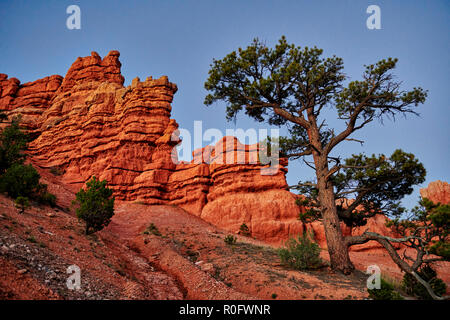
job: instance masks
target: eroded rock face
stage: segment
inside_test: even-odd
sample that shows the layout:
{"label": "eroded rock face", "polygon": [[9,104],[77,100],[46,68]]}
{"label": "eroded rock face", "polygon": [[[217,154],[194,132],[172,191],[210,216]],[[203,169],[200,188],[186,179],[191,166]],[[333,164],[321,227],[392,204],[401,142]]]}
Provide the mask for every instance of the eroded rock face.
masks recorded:
{"label": "eroded rock face", "polygon": [[[258,161],[259,145],[243,145],[235,137],[225,137],[214,146],[210,146],[194,151],[192,162],[178,162],[175,147],[180,142],[176,133],[178,125],[174,119],[170,119],[172,99],[178,88],[164,76],[159,79],[133,80],[131,86],[123,87],[124,79],[120,72],[119,52],[112,51],[102,59],[95,51],[90,56],[76,59],[64,78],[56,75],[20,85],[20,81],[0,73],[0,110],[5,110],[10,117],[21,114],[26,128],[33,133],[35,138],[30,144],[29,154],[32,162],[42,168],[57,168],[61,173],[61,181],[77,190],[94,175],[102,180],[106,179],[113,190],[117,200],[142,202],[149,204],[169,204],[176,205],[205,220],[232,232],[238,232],[241,225],[245,223],[250,229],[252,236],[270,242],[279,243],[306,230],[313,230],[321,246],[327,246],[321,223],[303,225],[297,218],[301,208],[295,204],[296,196],[288,191],[286,182],[287,160],[283,159],[272,169]],[[342,227],[345,234],[357,232]]]}
{"label": "eroded rock face", "polygon": [[259,145],[243,145],[235,137],[225,137],[214,146],[210,146],[194,151],[194,162],[203,160],[209,163],[208,168],[211,183],[206,198],[205,204],[200,213],[201,218],[232,232],[238,232],[241,225],[245,223],[249,228],[252,236],[268,241],[277,241],[290,235],[301,232],[302,225],[298,219],[299,208],[295,202],[295,196],[287,190],[286,175],[287,169],[287,159],[281,159],[278,165],[272,168],[258,164]]}
{"label": "eroded rock face", "polygon": [[303,232],[303,223],[297,219],[301,208],[295,204],[295,195],[285,190],[280,190],[274,189],[257,192],[240,192],[220,197],[206,204],[201,213],[201,218],[231,232],[236,233],[240,231],[240,225],[245,224],[249,229],[252,236],[258,239],[273,243],[281,243],[291,237],[295,237]]}
{"label": "eroded rock face", "polygon": [[427,198],[432,201],[436,203],[440,202],[442,204],[450,204],[450,186],[447,182],[443,182],[439,180],[429,183],[428,187],[426,188],[421,189],[420,192],[422,198]]}
{"label": "eroded rock face", "polygon": [[[248,146],[239,143],[236,138],[226,137],[215,146],[194,151],[194,160],[189,163],[178,163],[174,147],[181,141],[174,134],[178,127],[177,121],[170,119],[172,99],[178,88],[164,76],[159,79],[147,78],[144,82],[136,78],[129,87],[123,87],[124,79],[120,72],[119,51],[112,51],[102,59],[95,51],[88,57],[78,58],[72,65],[64,78],[56,75],[21,85],[19,80],[0,74],[0,109],[5,111],[9,117],[22,114],[22,124],[37,137],[29,145],[29,153],[34,164],[43,168],[57,168],[62,172],[61,181],[78,189],[94,175],[101,179],[106,179],[113,190],[118,200],[136,200],[151,204],[172,204],[181,206],[193,214],[200,215],[205,204],[227,195],[238,193],[286,188],[285,169],[286,161],[280,164],[274,175],[260,175],[261,165],[249,164],[257,162],[258,145]],[[232,160],[223,165],[220,160],[227,160],[230,155]]]}
{"label": "eroded rock face", "polygon": [[21,114],[22,118],[22,122],[28,130],[36,130],[40,125],[41,114],[50,106],[50,102],[55,95],[56,90],[60,87],[63,78],[58,75],[51,76],[31,82],[25,83],[21,85],[19,80],[15,78],[8,78],[6,74],[0,74],[0,110],[5,110],[8,115],[12,116]]}

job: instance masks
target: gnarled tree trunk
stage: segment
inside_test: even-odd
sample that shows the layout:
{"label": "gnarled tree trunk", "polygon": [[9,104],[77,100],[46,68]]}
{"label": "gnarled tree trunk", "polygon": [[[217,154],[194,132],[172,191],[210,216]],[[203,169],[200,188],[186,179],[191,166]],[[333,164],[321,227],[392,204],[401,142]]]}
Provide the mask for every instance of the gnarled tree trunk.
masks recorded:
{"label": "gnarled tree trunk", "polygon": [[349,256],[348,247],[344,240],[337,212],[334,196],[333,188],[331,183],[327,183],[319,179],[318,183],[319,195],[319,200],[321,204],[323,222],[331,266],[332,269],[340,271],[345,274],[349,274],[353,272],[354,268]]}
{"label": "gnarled tree trunk", "polygon": [[315,145],[314,151],[312,152],[314,160],[316,171],[318,198],[320,205],[322,217],[328,250],[330,257],[331,268],[347,275],[354,271],[354,267],[350,259],[348,251],[348,247],[344,239],[340,225],[334,194],[333,185],[328,179],[329,175],[328,158],[326,154],[322,151],[319,135],[319,131],[315,125],[313,130],[308,132],[312,145]]}

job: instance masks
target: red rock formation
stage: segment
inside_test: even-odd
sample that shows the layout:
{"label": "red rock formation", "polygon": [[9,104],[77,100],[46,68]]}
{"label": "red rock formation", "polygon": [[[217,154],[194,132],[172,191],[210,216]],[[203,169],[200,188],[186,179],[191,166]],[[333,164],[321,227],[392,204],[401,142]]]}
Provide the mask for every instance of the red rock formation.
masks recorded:
{"label": "red rock formation", "polygon": [[75,85],[84,84],[91,82],[102,82],[115,83],[122,86],[124,82],[124,78],[121,74],[120,67],[121,69],[121,64],[119,60],[120,53],[117,51],[110,51],[108,55],[102,59],[96,52],[92,52],[90,56],[81,58],[80,56],[72,65],[68,71],[61,86],[58,91],[58,93],[69,92]]}
{"label": "red rock formation", "polygon": [[0,110],[7,110],[12,109],[12,103],[20,85],[20,81],[16,78],[10,78],[5,74],[0,74]]}
{"label": "red rock formation", "polygon": [[[33,163],[44,168],[58,167],[63,171],[62,182],[78,188],[94,175],[109,182],[118,200],[136,200],[151,204],[176,204],[199,216],[206,203],[226,194],[286,188],[284,163],[280,165],[280,173],[273,176],[261,176],[259,170],[265,166],[248,164],[257,161],[257,146],[244,146],[235,139],[223,139],[216,148],[210,147],[195,151],[192,163],[178,163],[173,148],[181,141],[173,134],[179,125],[170,116],[172,98],[178,88],[165,77],[154,80],[150,77],[142,82],[136,77],[128,88],[123,86],[124,79],[120,72],[121,65],[118,51],[112,51],[103,59],[94,51],[90,56],[78,59],[72,64],[65,77],[53,76],[22,85],[17,79],[0,75],[1,106],[9,116],[23,114],[23,123],[28,129],[32,129],[37,137],[30,144],[30,154]],[[220,157],[233,157],[231,164],[221,164]],[[207,164],[197,159],[198,153],[209,160]]]}
{"label": "red rock formation", "polygon": [[50,106],[50,102],[53,98],[56,91],[60,86],[63,78],[59,75],[55,75],[20,85],[20,81],[15,78],[8,79],[6,74],[0,74],[0,110],[6,110],[6,114],[11,116],[22,114],[22,122],[28,130],[34,130],[38,128],[40,124],[39,121],[43,112]]}
{"label": "red rock formation", "polygon": [[436,203],[440,202],[442,204],[450,204],[450,186],[447,182],[443,182],[439,180],[429,183],[428,187],[426,188],[421,189],[420,192],[422,198],[427,198],[432,201]]}
{"label": "red rock formation", "polygon": [[201,218],[230,231],[235,232],[239,231],[240,226],[245,223],[250,229],[252,236],[263,240],[276,242],[301,232],[302,224],[298,219],[299,208],[295,202],[295,196],[287,190],[287,185],[285,175],[287,171],[287,159],[280,159],[279,165],[273,169],[273,175],[262,175],[262,170],[270,170],[268,165],[254,164],[258,158],[258,145],[243,145],[235,137],[225,137],[213,147],[208,147],[194,152],[194,162],[203,152],[203,159],[210,163],[209,168],[211,183],[207,196],[207,201],[200,214]]}

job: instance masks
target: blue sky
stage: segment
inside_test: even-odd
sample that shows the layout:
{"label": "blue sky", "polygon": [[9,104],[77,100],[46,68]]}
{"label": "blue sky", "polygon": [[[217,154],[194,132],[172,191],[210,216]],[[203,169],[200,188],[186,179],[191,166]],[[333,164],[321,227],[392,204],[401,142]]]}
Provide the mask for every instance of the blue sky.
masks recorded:
{"label": "blue sky", "polygon": [[[127,86],[136,75],[143,79],[165,75],[180,88],[174,98],[172,115],[182,127],[192,131],[194,120],[203,120],[203,128],[217,128],[225,132],[225,128],[265,128],[243,115],[235,122],[225,122],[225,104],[218,103],[210,107],[203,106],[205,91],[203,87],[212,58],[220,58],[239,47],[245,47],[256,36],[271,46],[284,34],[290,42],[303,46],[317,46],[324,49],[324,55],[336,54],[344,59],[346,73],[352,79],[359,79],[365,65],[386,57],[397,57],[399,62],[395,73],[406,88],[421,86],[429,91],[429,99],[420,109],[421,117],[410,116],[381,124],[375,122],[353,136],[366,141],[363,147],[356,143],[348,142],[337,151],[344,156],[359,152],[391,154],[397,147],[415,154],[424,164],[428,172],[426,182],[404,201],[405,206],[412,207],[418,199],[418,189],[437,179],[449,181],[449,91],[450,1],[365,1],[361,0],[319,1],[230,0],[100,1],[9,1],[1,0],[0,5],[0,72],[19,79],[23,83],[54,74],[64,75],[77,56],[86,56],[96,50],[102,57],[112,50],[121,51],[122,72]],[[288,183],[293,185],[300,179],[312,179],[314,173],[299,162],[289,164]],[[81,30],[66,29],[66,8],[74,3],[81,8]],[[381,30],[370,30],[366,28],[367,8],[372,3],[381,8]],[[328,123],[339,128],[340,124],[331,116]]]}

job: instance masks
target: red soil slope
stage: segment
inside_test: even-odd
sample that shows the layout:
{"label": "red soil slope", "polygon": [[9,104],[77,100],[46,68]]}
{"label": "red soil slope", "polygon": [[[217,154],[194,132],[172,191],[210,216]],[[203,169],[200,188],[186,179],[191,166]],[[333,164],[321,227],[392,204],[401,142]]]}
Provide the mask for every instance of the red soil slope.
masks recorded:
{"label": "red soil slope", "polygon": [[[4,299],[259,299],[270,299],[274,293],[281,299],[362,299],[366,297],[365,278],[361,273],[348,278],[331,272],[327,268],[312,272],[291,271],[281,266],[273,248],[250,238],[238,236],[238,243],[232,247],[224,243],[226,232],[188,213],[182,209],[171,206],[151,206],[128,203],[118,204],[113,221],[106,229],[91,236],[84,236],[83,225],[70,213],[45,207],[34,207],[19,215],[11,200],[0,195],[0,262],[2,266],[0,286],[0,296]],[[74,264],[81,268],[81,290],[70,290],[66,288],[67,267]],[[142,233],[151,223],[155,225],[160,235]]]}

